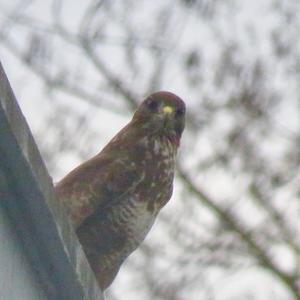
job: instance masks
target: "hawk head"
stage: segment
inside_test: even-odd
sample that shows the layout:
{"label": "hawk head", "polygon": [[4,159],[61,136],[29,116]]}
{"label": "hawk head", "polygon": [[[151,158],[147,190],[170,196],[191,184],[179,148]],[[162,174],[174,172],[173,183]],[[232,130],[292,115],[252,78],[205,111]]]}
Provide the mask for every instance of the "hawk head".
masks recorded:
{"label": "hawk head", "polygon": [[153,93],[143,101],[136,111],[133,117],[133,121],[136,122],[142,126],[148,131],[158,135],[165,135],[173,142],[178,146],[185,124],[185,103],[179,97],[174,94],[168,92],[160,91],[162,92]]}

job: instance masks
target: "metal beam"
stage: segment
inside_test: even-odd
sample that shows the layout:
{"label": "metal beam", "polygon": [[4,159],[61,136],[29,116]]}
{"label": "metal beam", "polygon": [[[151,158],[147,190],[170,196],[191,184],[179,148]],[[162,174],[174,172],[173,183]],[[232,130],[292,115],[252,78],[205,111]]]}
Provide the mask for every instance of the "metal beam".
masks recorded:
{"label": "metal beam", "polygon": [[48,299],[63,300],[101,300],[103,297],[74,232],[72,226],[59,202],[55,198],[51,177],[49,176],[40,154],[24,117],[18,105],[4,71],[0,62],[0,204],[5,208],[22,244],[29,261],[36,273],[36,277],[42,287]]}

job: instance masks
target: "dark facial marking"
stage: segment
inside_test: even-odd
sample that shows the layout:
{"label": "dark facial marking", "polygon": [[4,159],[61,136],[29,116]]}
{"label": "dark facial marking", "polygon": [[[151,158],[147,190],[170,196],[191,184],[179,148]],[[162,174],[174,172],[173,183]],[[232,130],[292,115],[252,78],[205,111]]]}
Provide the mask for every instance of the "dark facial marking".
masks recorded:
{"label": "dark facial marking", "polygon": [[157,111],[159,105],[157,101],[150,97],[147,101],[146,104],[149,109],[154,112]]}
{"label": "dark facial marking", "polygon": [[181,108],[177,108],[176,111],[175,115],[176,117],[180,117],[184,115],[185,113],[185,108],[183,107],[179,107]]}

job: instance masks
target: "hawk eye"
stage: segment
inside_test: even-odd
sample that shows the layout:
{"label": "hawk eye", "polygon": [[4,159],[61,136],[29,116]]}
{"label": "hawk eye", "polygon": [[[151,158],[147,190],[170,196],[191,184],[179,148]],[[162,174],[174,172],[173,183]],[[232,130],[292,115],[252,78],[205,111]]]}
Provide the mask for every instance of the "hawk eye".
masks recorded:
{"label": "hawk eye", "polygon": [[150,98],[147,102],[147,105],[150,110],[155,111],[158,109],[158,102],[153,99]]}
{"label": "hawk eye", "polygon": [[184,108],[178,108],[176,111],[176,117],[178,117],[183,116],[185,112]]}

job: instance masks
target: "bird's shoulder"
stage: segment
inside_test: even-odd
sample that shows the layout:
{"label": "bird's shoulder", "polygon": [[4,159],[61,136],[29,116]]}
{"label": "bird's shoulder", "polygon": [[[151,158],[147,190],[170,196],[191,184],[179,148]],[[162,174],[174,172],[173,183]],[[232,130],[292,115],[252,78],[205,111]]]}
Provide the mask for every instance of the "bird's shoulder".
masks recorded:
{"label": "bird's shoulder", "polygon": [[80,165],[64,177],[54,188],[59,199],[67,209],[76,227],[85,219],[92,214],[101,206],[108,204],[113,201],[117,201],[126,193],[127,193],[139,183],[143,175],[138,162],[144,154],[144,147],[140,143],[136,143],[132,140],[127,142],[122,139],[114,138],[100,153]]}

